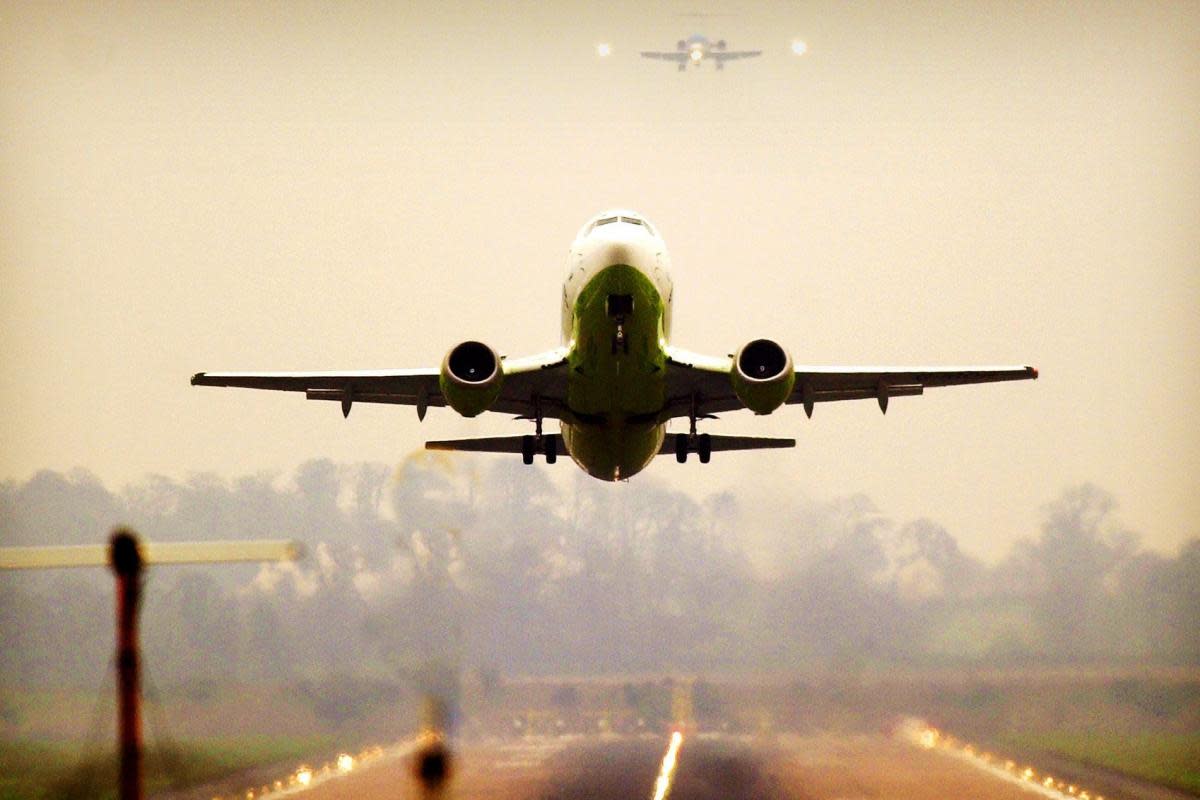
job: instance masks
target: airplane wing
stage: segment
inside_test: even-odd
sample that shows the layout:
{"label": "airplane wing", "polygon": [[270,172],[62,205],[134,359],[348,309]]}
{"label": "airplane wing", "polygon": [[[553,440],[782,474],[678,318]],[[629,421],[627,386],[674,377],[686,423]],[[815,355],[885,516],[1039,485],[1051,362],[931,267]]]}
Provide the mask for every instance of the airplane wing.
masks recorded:
{"label": "airplane wing", "polygon": [[710,51],[708,54],[709,57],[719,62],[749,58],[761,56],[762,52],[760,49],[755,51]]}
{"label": "airplane wing", "polygon": [[[419,417],[423,418],[428,407],[442,407],[447,404],[439,388],[439,369],[429,368],[327,372],[250,372],[198,373],[191,378],[191,385],[247,388],[304,393],[307,399],[341,402],[343,414],[348,415],[353,402],[382,403],[415,406]],[[560,348],[543,354],[514,359],[502,359],[504,378],[499,396],[489,411],[532,417],[539,408],[544,418],[561,418],[568,413],[566,407],[567,374],[565,349]]]}
{"label": "airplane wing", "polygon": [[689,59],[689,53],[685,51],[641,51],[640,55],[644,58],[670,61],[678,63],[687,62]]}
{"label": "airplane wing", "polygon": [[[1037,379],[1038,371],[1030,366],[920,367],[855,367],[798,365],[794,369],[796,378],[794,388],[786,404],[803,404],[810,417],[815,403],[859,399],[875,399],[885,412],[889,397],[921,395],[925,388],[1029,379]],[[668,399],[660,419],[690,416],[694,404],[698,415],[713,414],[745,408],[733,390],[729,375],[733,367],[733,358],[704,356],[668,347],[667,393]]]}

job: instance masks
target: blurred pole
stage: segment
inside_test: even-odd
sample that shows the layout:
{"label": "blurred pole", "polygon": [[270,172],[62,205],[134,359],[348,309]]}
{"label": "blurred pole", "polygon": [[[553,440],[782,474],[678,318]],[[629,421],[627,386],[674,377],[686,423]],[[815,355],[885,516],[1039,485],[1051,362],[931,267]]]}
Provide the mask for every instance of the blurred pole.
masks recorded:
{"label": "blurred pole", "polygon": [[297,542],[281,540],[253,540],[151,543],[144,546],[131,530],[120,528],[114,530],[107,549],[100,545],[32,547],[0,547],[0,569],[40,569],[45,568],[111,566],[116,578],[119,768],[119,800],[143,800],[140,696],[140,650],[138,642],[138,619],[144,567],[147,563],[168,564],[293,561],[303,557],[303,547]]}
{"label": "blurred pole", "polygon": [[433,694],[427,694],[423,701],[421,730],[414,760],[413,769],[422,797],[431,800],[443,797],[451,775],[452,757],[447,738],[448,711],[445,701]]}
{"label": "blurred pole", "polygon": [[143,800],[142,771],[142,745],[140,703],[140,659],[137,628],[143,566],[138,540],[133,533],[125,529],[118,529],[112,536],[110,546],[110,562],[116,578],[118,702],[119,766],[119,800]]}

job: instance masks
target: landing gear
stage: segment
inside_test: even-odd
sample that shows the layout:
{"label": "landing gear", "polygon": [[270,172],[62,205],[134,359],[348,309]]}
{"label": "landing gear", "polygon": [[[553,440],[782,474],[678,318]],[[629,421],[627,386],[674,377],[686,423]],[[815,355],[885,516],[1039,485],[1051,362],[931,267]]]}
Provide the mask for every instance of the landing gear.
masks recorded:
{"label": "landing gear", "polygon": [[699,461],[703,464],[709,463],[711,459],[711,438],[709,434],[702,434],[691,436],[684,434],[676,434],[674,441],[675,458],[678,463],[686,463],[689,452],[694,452],[698,455]]}
{"label": "landing gear", "polygon": [[698,398],[693,394],[689,416],[689,434],[675,434],[674,448],[677,462],[682,464],[686,462],[689,451],[696,452],[702,465],[709,463],[711,458],[711,436],[707,434],[698,434],[696,427],[698,412]]}
{"label": "landing gear", "polygon": [[553,464],[557,462],[557,437],[553,435],[541,437],[540,444],[537,437],[532,435],[526,435],[522,437],[521,454],[524,465],[531,465],[534,461],[536,454],[540,452],[544,454],[546,463]]}
{"label": "landing gear", "polygon": [[615,322],[616,326],[611,345],[611,354],[622,353],[628,356],[629,350],[629,344],[625,324],[627,316],[632,315],[634,310],[634,299],[632,295],[612,294],[606,298],[606,312]]}
{"label": "landing gear", "polygon": [[540,398],[534,397],[534,407],[535,435],[523,435],[521,446],[522,461],[526,465],[531,465],[537,453],[544,453],[547,464],[556,464],[557,456],[557,444],[558,440],[555,435],[544,436],[542,428],[543,420],[540,405]]}
{"label": "landing gear", "polygon": [[629,351],[629,345],[627,336],[625,330],[623,317],[618,317],[616,329],[611,344],[611,353],[614,355],[621,353],[628,355]]}

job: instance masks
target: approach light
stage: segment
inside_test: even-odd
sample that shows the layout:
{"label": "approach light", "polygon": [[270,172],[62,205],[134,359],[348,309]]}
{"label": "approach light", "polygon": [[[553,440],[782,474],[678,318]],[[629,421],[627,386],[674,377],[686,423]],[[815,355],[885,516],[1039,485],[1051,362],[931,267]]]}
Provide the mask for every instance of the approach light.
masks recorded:
{"label": "approach light", "polygon": [[793,53],[798,56],[803,55],[807,52],[807,43],[798,39],[792,42],[791,47]]}

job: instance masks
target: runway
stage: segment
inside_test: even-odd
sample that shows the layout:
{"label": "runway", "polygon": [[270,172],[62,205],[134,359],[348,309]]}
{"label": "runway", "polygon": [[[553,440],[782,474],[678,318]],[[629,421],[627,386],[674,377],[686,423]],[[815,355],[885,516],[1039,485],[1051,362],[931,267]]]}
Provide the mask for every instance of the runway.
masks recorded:
{"label": "runway", "polygon": [[412,757],[383,758],[293,795],[308,800],[348,800],[352,798],[408,798],[430,800],[600,800],[653,800],[656,796],[679,800],[864,800],[881,797],[938,800],[950,797],[969,797],[975,800],[1022,800],[1045,795],[1040,785],[1002,779],[962,760],[883,735],[742,737],[700,735],[683,737],[673,773],[661,784],[670,737],[662,736],[530,738],[509,741],[495,740],[465,745],[456,753],[451,781],[440,794],[422,793],[414,778]]}

